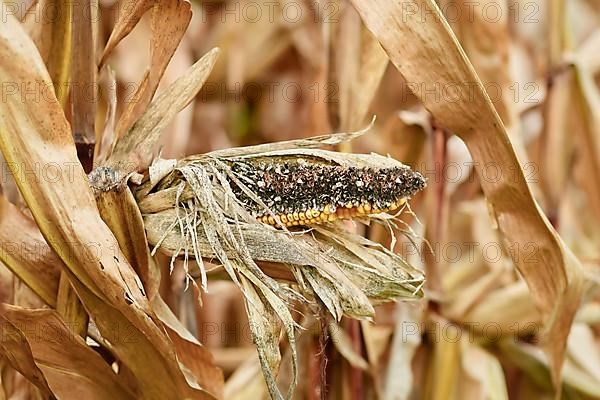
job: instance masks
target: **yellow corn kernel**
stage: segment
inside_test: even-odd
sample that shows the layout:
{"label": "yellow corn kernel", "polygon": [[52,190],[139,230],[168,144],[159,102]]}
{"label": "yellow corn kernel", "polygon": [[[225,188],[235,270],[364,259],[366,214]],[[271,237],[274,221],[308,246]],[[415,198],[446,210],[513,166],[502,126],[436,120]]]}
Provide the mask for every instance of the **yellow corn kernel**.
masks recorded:
{"label": "yellow corn kernel", "polygon": [[292,215],[292,217],[294,221],[298,221],[299,219],[299,214],[296,212],[295,211]]}
{"label": "yellow corn kernel", "polygon": [[299,218],[300,220],[304,220],[307,219],[304,212],[300,212],[299,214]]}
{"label": "yellow corn kernel", "polygon": [[272,216],[268,216],[268,223],[271,225],[275,225],[275,220]]}
{"label": "yellow corn kernel", "polygon": [[286,223],[288,222],[287,218],[285,214],[282,214],[278,217],[280,217],[281,222],[285,224]]}

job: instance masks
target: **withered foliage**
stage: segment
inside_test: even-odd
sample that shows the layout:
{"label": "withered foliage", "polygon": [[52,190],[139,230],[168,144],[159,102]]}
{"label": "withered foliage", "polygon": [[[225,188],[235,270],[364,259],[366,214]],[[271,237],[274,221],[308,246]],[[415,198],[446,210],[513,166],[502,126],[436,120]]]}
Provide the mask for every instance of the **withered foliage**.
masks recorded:
{"label": "withered foliage", "polygon": [[600,398],[598,281],[600,198],[599,8],[593,0],[541,0],[508,2],[447,0],[377,0],[244,2],[239,0],[199,2],[182,0],[92,1],[25,0],[0,2],[0,398],[171,399],[325,398],[334,399],[461,399]]}
{"label": "withered foliage", "polygon": [[[284,328],[292,349],[292,361],[296,370],[294,303],[299,302],[320,315],[316,309],[322,304],[337,322],[344,316],[369,320],[375,315],[371,301],[414,300],[422,296],[423,274],[408,264],[403,258],[380,245],[350,232],[341,225],[323,222],[317,226],[307,221],[305,229],[289,231],[277,215],[286,210],[281,209],[235,170],[235,162],[262,162],[275,168],[285,160],[302,160],[309,165],[362,170],[402,171],[419,180],[409,169],[393,159],[376,155],[354,155],[314,149],[324,143],[335,144],[358,135],[339,134],[294,142],[219,151],[185,159],[177,163],[159,160],[151,167],[148,180],[140,185],[137,194],[150,244],[172,255],[171,266],[176,256],[184,256],[184,269],[188,270],[187,259],[193,257],[218,261],[245,295],[252,333],[270,391],[274,397],[279,397],[275,379],[280,359],[278,347],[280,325]],[[261,270],[258,261],[282,264],[298,285],[290,288],[287,283],[281,284]],[[276,218],[281,230],[257,221],[253,208]],[[413,194],[412,181],[392,182],[396,193]],[[205,266],[199,264],[202,288],[207,289],[208,281]],[[295,372],[289,394],[293,393],[296,379]],[[256,207],[248,207],[248,201],[254,202]],[[311,210],[317,210],[316,198]],[[362,215],[363,220],[368,223],[368,215]],[[423,186],[423,180],[413,185]]]}

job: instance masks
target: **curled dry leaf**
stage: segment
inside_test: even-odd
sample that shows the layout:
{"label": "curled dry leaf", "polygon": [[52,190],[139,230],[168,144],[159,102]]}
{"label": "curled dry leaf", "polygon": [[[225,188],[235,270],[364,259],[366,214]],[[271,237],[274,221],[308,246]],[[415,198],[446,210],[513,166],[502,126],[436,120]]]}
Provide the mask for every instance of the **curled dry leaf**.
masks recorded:
{"label": "curled dry leaf", "polygon": [[131,13],[126,13],[122,15],[123,22],[119,24],[119,30],[113,31],[114,39],[109,41],[102,59],[104,60],[106,56],[112,49],[131,29],[130,27],[138,22],[142,14],[151,6],[152,10],[151,27],[152,31],[151,48],[151,64],[138,86],[125,111],[118,120],[115,133],[118,138],[125,134],[147,109],[156,91],[167,66],[182,38],[191,18],[191,6],[188,1],[180,0],[162,0],[160,1],[141,1],[133,7]]}
{"label": "curled dry leaf", "polygon": [[27,285],[45,302],[51,306],[55,307],[60,275],[60,267],[56,264],[57,258],[48,246],[33,220],[25,215],[9,202],[4,196],[0,195],[0,260],[18,277]]}
{"label": "curled dry leaf", "polygon": [[[52,392],[43,373],[36,364],[35,360],[30,347],[21,331],[2,316],[0,319],[0,329],[2,329],[3,334],[0,340],[0,352],[5,360],[9,360],[10,366],[24,376],[46,396],[51,396]],[[4,304],[1,305],[4,309]]]}
{"label": "curled dry leaf", "polygon": [[338,113],[340,129],[345,130],[356,129],[362,125],[371,102],[380,83],[389,60],[380,45],[370,32],[366,30],[355,10],[350,4],[346,4],[340,14],[339,33],[335,39],[337,43],[333,47],[335,54],[333,61],[336,69],[337,81],[339,88],[339,106]]}
{"label": "curled dry leaf", "polygon": [[216,47],[206,54],[192,66],[188,70],[184,75],[177,80],[158,96],[141,115],[131,128],[116,144],[112,155],[107,162],[107,166],[117,171],[121,179],[129,173],[147,168],[151,163],[156,145],[160,139],[160,135],[172,118],[188,104],[192,101],[206,80],[216,61],[219,51]]}
{"label": "curled dry leaf", "polygon": [[145,13],[156,3],[154,0],[143,0],[134,2],[132,7],[123,7],[123,12],[119,17],[112,31],[99,62],[98,68],[101,69],[114,49],[122,39],[126,37],[130,33],[140,20]]}
{"label": "curled dry leaf", "polygon": [[0,339],[0,352],[13,362],[13,367],[26,376],[42,390],[59,398],[112,399],[135,399],[137,388],[128,387],[124,382],[109,366],[96,351],[86,345],[83,339],[75,335],[56,312],[51,310],[32,310],[6,304],[0,323],[3,333]]}
{"label": "curled dry leaf", "polygon": [[[559,380],[568,331],[581,298],[583,280],[580,263],[565,245],[549,223],[531,194],[513,147],[502,122],[468,59],[437,6],[433,0],[417,0],[399,3],[391,0],[364,2],[352,0],[367,27],[377,37],[391,60],[406,80],[421,88],[433,84],[441,88],[456,88],[452,101],[438,101],[437,96],[428,96],[426,90],[417,91],[417,95],[439,124],[461,137],[470,151],[492,214],[497,223],[505,245],[523,245],[534,242],[537,247],[536,256],[532,261],[514,256],[513,261],[527,282],[538,308],[542,311],[547,331],[546,346],[551,361],[554,381]],[[503,170],[499,180],[490,180],[481,175],[483,166],[491,163]],[[420,12],[404,13],[407,6]]]}

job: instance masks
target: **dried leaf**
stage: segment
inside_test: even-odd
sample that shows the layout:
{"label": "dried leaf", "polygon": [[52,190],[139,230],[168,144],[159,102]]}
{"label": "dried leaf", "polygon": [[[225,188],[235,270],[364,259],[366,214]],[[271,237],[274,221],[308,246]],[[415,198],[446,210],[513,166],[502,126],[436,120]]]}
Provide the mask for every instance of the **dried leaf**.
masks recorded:
{"label": "dried leaf", "polygon": [[52,391],[43,373],[37,366],[29,345],[26,338],[17,327],[16,327],[2,316],[0,318],[0,327],[3,333],[0,338],[0,353],[10,364],[13,368],[27,378],[29,382],[37,386],[45,396],[52,396]]}
{"label": "dried leaf", "polygon": [[[137,397],[112,370],[99,354],[92,349],[79,337],[74,334],[56,312],[49,310],[30,310],[5,304],[5,312],[0,320],[0,324],[9,329],[10,335],[3,340],[2,349],[10,351],[4,354],[10,357],[14,354],[17,358],[15,366],[41,388],[47,387],[57,398],[68,398],[73,397],[91,399],[133,399]],[[35,362],[35,368],[30,362]]]}
{"label": "dried leaf", "polygon": [[152,160],[154,148],[158,142],[160,135],[172,118],[194,98],[208,77],[218,55],[218,49],[213,49],[196,62],[187,72],[157,97],[143,113],[128,133],[117,142],[112,156],[108,160],[107,165],[115,169],[124,176],[134,171],[147,168]]}
{"label": "dried leaf", "polygon": [[118,187],[113,190],[106,191],[100,190],[96,192],[96,200],[101,217],[114,235],[118,242],[128,261],[140,277],[146,294],[151,301],[155,297],[161,277],[154,276],[156,272],[150,268],[149,254],[142,217],[136,204],[130,189],[126,187]]}
{"label": "dried leaf", "polygon": [[462,341],[463,346],[462,353],[462,368],[465,374],[468,378],[462,382],[460,393],[461,398],[499,400],[509,400],[506,384],[506,379],[499,361],[491,354],[472,343],[466,337]]}
{"label": "dried leaf", "polygon": [[581,129],[576,130],[580,132],[579,147],[579,152],[581,155],[581,160],[584,165],[587,172],[584,187],[588,192],[588,201],[597,218],[600,218],[600,143],[599,139],[600,131],[600,115],[597,108],[600,107],[600,94],[594,81],[592,71],[580,64],[576,64],[572,75],[574,87],[573,92],[579,112],[575,114],[571,113],[571,118],[576,119],[583,117],[579,122],[581,123]]}
{"label": "dried leaf", "polygon": [[[71,283],[102,334],[113,345],[112,349],[123,363],[135,374],[144,398],[152,399],[183,398],[211,398],[217,396],[207,392],[202,384],[188,380],[181,370],[171,343],[153,312],[136,275],[111,232],[101,219],[86,176],[77,159],[71,133],[57,100],[51,94],[35,100],[20,93],[0,105],[0,124],[3,133],[0,137],[0,148],[10,165],[20,190],[46,240],[63,261]],[[15,62],[0,65],[0,79],[16,82],[23,88],[26,82],[48,87],[50,79],[36,49],[17,21],[9,15],[6,23],[0,26],[0,56]],[[23,175],[18,168],[36,171],[34,164],[55,167],[56,179],[51,182],[40,175]],[[130,341],[114,330],[115,324],[127,330],[135,340]]]}
{"label": "dried leaf", "polygon": [[[147,110],[165,70],[185,32],[191,18],[191,6],[188,1],[180,0],[161,0],[153,2],[151,25],[152,32],[151,47],[151,63],[149,68],[139,84],[133,98],[129,101],[128,106],[117,122],[116,131],[117,138],[121,138]],[[115,35],[114,42],[108,44],[102,59],[111,51],[114,45],[131,30],[131,26],[138,22],[141,16],[152,2],[142,1],[137,5],[133,7],[131,13],[124,14],[123,21],[126,28],[120,29]]]}
{"label": "dried leaf", "polygon": [[393,399],[395,395],[400,399],[408,399],[414,384],[412,365],[414,354],[421,342],[421,334],[418,328],[420,326],[416,314],[410,305],[400,303],[396,305],[396,323],[394,329],[394,336],[392,340],[390,352],[390,358],[385,383],[385,399]]}
{"label": "dried leaf", "polygon": [[108,41],[105,47],[98,66],[99,71],[103,67],[109,56],[120,41],[130,33],[142,17],[157,1],[151,0],[143,0],[134,2],[130,6],[123,8],[123,12],[119,17],[112,31]]}
{"label": "dried leaf", "polygon": [[336,323],[332,322],[328,326],[328,330],[331,336],[332,341],[339,352],[353,367],[366,371],[368,370],[369,366],[366,360],[361,355],[357,353],[353,347],[352,341],[351,339],[341,326]]}
{"label": "dried leaf", "polygon": [[57,257],[49,248],[33,220],[23,214],[4,197],[0,195],[0,260],[20,279],[27,285],[45,302],[52,307],[56,305],[60,275],[60,269]]}
{"label": "dried leaf", "polygon": [[56,0],[37,0],[32,11],[27,13],[23,22],[24,27],[36,45],[47,67],[56,96],[60,103],[64,108],[69,92],[69,83],[71,62],[73,3]]}
{"label": "dried leaf", "polygon": [[[474,70],[433,0],[415,0],[400,4],[389,0],[379,0],[371,3],[352,1],[366,25],[378,39],[394,64],[407,81],[417,85],[426,85],[432,82],[442,88],[456,88],[452,101],[437,101],[436,96],[427,96],[426,91],[417,91],[417,95],[439,124],[461,137],[468,147],[480,176],[484,165],[491,163],[505,171],[498,180],[491,181],[483,176],[480,181],[493,215],[497,222],[505,244],[517,244],[536,243],[537,250],[534,262],[517,257],[512,259],[528,284],[538,307],[543,313],[547,330],[546,347],[551,357],[554,380],[558,382],[568,332],[580,300],[582,289],[581,266],[550,225],[532,196],[513,148],[502,123]],[[410,6],[423,12],[405,13],[405,7]],[[419,15],[427,15],[424,22]],[[509,170],[518,173],[509,174]]]}
{"label": "dried leaf", "polygon": [[385,53],[375,38],[365,28],[355,10],[348,4],[342,10],[339,25],[339,33],[334,47],[336,57],[334,61],[337,68],[337,84],[339,88],[339,128],[346,131],[356,129],[362,125],[370,104],[382,78],[389,61]]}

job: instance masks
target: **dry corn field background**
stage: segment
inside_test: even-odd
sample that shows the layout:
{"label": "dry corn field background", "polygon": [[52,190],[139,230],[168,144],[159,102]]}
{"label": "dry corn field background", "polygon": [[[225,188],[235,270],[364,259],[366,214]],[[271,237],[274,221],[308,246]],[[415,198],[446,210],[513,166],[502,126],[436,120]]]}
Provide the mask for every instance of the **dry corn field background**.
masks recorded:
{"label": "dry corn field background", "polygon": [[600,51],[600,2],[594,0],[76,0],[0,1],[0,399],[382,399],[600,399]]}

